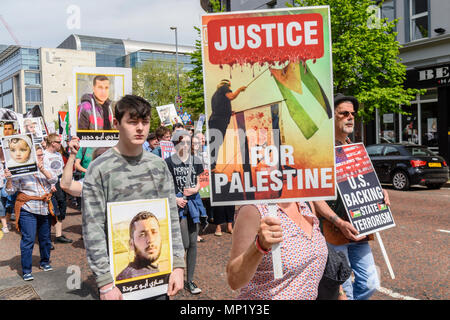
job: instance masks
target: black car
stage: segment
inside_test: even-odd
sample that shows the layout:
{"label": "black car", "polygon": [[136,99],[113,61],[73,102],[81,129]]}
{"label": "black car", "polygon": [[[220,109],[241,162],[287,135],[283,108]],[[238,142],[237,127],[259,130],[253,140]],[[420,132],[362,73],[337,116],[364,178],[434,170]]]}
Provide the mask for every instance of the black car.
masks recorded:
{"label": "black car", "polygon": [[371,145],[366,147],[368,153],[379,179],[381,183],[391,183],[398,190],[408,190],[411,185],[424,185],[431,189],[437,189],[441,188],[443,184],[447,182],[449,178],[449,169],[445,160],[440,156],[438,156],[424,146],[411,144],[400,144],[385,143],[381,144]]}

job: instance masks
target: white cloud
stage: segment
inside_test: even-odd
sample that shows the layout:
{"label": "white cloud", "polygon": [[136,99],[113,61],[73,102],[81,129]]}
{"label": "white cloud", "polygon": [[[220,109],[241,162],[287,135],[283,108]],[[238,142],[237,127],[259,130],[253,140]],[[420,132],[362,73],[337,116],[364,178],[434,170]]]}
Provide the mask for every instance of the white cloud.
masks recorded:
{"label": "white cloud", "polygon": [[[198,35],[193,26],[200,26],[201,20],[200,16],[204,13],[200,6],[200,0],[41,0],[37,1],[27,0],[3,1],[1,14],[8,24],[21,45],[40,47],[55,47],[72,33],[86,35],[110,37],[153,42],[170,43],[175,43],[174,31],[170,30],[170,26],[176,26],[178,30],[178,44],[183,45],[194,45]],[[78,6],[80,10],[80,29],[68,29],[67,20],[72,16],[67,13],[67,8],[72,5]],[[14,41],[3,24],[0,23],[0,44],[14,44]]]}

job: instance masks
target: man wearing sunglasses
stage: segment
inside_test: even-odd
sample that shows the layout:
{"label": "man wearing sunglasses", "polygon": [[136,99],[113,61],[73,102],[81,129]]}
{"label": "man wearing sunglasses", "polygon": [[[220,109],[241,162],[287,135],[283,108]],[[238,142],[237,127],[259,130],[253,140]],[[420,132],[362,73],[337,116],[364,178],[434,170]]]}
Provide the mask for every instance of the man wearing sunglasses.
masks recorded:
{"label": "man wearing sunglasses", "polygon": [[56,185],[52,186],[52,193],[53,191],[52,201],[58,220],[55,226],[55,233],[56,235],[55,242],[64,244],[73,242],[73,240],[66,238],[62,233],[62,222],[65,218],[67,205],[66,204],[66,194],[61,188],[60,184],[60,180],[64,167],[64,163],[62,157],[60,153],[61,145],[61,137],[55,133],[51,133],[47,138],[47,147],[44,153],[44,162],[49,168],[53,170],[54,174],[58,177],[58,181]]}
{"label": "man wearing sunglasses", "polygon": [[[355,275],[355,279],[353,285],[351,277],[342,285],[346,295],[349,300],[368,300],[379,286],[379,280],[370,246],[368,241],[373,239],[373,235],[357,238],[358,232],[350,223],[342,199],[339,194],[337,200],[333,201],[318,201],[314,202],[315,207],[320,216],[322,230],[327,242],[336,250],[344,253]],[[358,100],[352,96],[348,96],[338,93],[334,98],[335,140],[335,145],[351,144],[349,136],[353,131],[359,104]],[[384,200],[387,205],[390,205],[389,197],[386,191],[383,189]]]}

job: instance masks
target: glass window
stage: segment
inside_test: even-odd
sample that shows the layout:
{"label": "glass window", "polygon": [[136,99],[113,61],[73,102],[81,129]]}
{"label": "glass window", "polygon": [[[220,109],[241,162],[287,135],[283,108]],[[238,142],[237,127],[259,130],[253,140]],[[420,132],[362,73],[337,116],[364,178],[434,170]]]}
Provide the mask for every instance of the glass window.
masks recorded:
{"label": "glass window", "polygon": [[25,89],[26,101],[32,102],[37,101],[37,102],[41,101],[41,89],[39,88],[27,88]]}
{"label": "glass window", "polygon": [[428,149],[423,147],[416,147],[406,146],[405,149],[407,152],[413,156],[434,156],[437,155]]}
{"label": "glass window", "polygon": [[438,93],[437,88],[431,88],[430,90],[429,88],[425,94],[420,96],[420,100],[425,100],[436,99],[437,101],[438,97]]}
{"label": "glass window", "polygon": [[12,106],[13,104],[13,95],[11,91],[10,93],[4,94],[2,99],[3,101],[2,100],[3,107],[5,107]]}
{"label": "glass window", "polygon": [[30,111],[36,104],[37,103],[27,103],[26,106],[26,112]]}
{"label": "glass window", "polygon": [[416,40],[429,37],[428,36],[428,18],[429,17],[426,16],[418,18],[412,20],[412,40]]}
{"label": "glass window", "polygon": [[411,104],[411,107],[406,107],[404,110],[411,113],[411,115],[402,115],[402,141],[412,143],[418,144],[419,141],[418,136],[417,105],[415,104]]}
{"label": "glass window", "polygon": [[428,12],[428,0],[411,0],[411,10],[413,15],[419,14],[421,13]]}
{"label": "glass window", "polygon": [[421,103],[421,122],[422,140],[421,144],[436,150],[437,152],[439,146],[438,141],[437,119],[438,115],[438,105],[436,101],[431,103]]}
{"label": "glass window", "polygon": [[11,78],[7,80],[2,83],[2,89],[0,93],[4,93],[12,90],[13,87],[12,78]]}
{"label": "glass window", "polygon": [[25,72],[25,78],[24,76],[25,85],[37,85],[41,84],[40,81],[40,74],[38,73]]}
{"label": "glass window", "polygon": [[410,33],[411,41],[429,37],[428,12],[428,0],[410,0]]}
{"label": "glass window", "polygon": [[384,151],[384,155],[387,156],[399,156],[400,154],[400,152],[396,147],[392,146],[387,146]]}
{"label": "glass window", "polygon": [[385,114],[380,117],[380,138],[381,138],[384,138],[379,141],[383,141],[383,139],[387,142],[394,143],[399,141],[398,118],[398,114],[390,113],[389,114]]}
{"label": "glass window", "polygon": [[372,145],[374,146],[368,146],[366,149],[369,156],[381,156],[382,152],[382,150],[384,146],[376,145]]}

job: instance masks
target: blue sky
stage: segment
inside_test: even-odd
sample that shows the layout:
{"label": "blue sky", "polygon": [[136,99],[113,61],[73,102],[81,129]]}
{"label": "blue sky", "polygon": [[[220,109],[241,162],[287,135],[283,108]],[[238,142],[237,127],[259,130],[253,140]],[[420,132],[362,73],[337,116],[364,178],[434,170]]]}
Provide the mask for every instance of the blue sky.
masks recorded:
{"label": "blue sky", "polygon": [[[6,22],[21,45],[37,47],[56,47],[72,33],[77,34],[118,38],[163,43],[175,43],[174,31],[170,30],[170,26],[176,26],[178,30],[178,44],[183,45],[194,45],[198,35],[193,26],[200,26],[201,20],[201,14],[205,13],[200,5],[200,0],[12,0],[1,0],[0,7],[0,14]],[[0,20],[0,44],[16,44],[8,31]]]}

